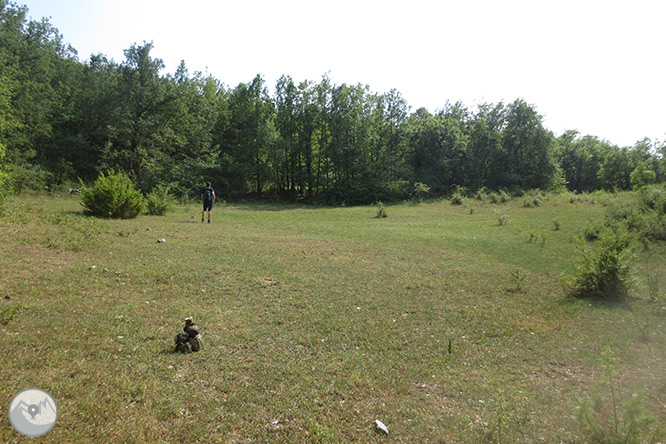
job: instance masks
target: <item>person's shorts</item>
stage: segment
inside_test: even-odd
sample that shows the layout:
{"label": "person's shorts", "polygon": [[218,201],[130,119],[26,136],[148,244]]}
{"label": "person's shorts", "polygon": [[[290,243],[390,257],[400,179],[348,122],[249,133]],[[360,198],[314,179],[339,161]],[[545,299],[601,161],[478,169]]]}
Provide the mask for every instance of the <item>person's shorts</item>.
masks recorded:
{"label": "person's shorts", "polygon": [[204,201],[203,204],[203,211],[211,211],[213,207],[213,202],[211,201]]}

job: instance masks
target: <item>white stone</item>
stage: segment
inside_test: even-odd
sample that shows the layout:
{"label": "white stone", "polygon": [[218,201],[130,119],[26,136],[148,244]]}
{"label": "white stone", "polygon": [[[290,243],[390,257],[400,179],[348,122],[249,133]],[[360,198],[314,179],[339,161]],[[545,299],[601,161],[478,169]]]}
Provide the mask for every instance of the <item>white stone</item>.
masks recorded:
{"label": "white stone", "polygon": [[377,431],[387,435],[389,434],[389,431],[387,427],[382,421],[378,420],[376,420],[375,423],[375,427]]}

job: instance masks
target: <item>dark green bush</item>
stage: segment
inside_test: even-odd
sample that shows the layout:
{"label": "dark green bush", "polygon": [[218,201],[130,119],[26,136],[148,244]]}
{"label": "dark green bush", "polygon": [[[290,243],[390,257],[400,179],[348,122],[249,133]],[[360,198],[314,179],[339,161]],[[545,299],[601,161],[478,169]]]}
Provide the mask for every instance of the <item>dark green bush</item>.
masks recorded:
{"label": "dark green bush", "polygon": [[92,188],[86,188],[81,181],[81,203],[86,213],[99,217],[117,218],[126,219],[134,218],[140,214],[144,208],[144,201],[143,196],[140,191],[136,190],[130,178],[123,172],[111,172],[106,175],[102,172],[95,181]]}

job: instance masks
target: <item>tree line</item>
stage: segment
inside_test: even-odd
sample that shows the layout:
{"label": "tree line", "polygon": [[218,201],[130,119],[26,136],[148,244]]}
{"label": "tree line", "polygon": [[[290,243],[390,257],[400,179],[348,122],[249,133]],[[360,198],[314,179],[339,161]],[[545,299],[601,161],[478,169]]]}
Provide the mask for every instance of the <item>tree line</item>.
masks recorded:
{"label": "tree line", "polygon": [[231,88],[209,74],[189,73],[184,60],[173,74],[165,74],[163,61],[151,56],[152,43],[134,44],[124,52],[125,59],[120,64],[99,53],[82,62],[48,20],[30,20],[26,7],[0,0],[0,171],[16,190],[37,184],[57,186],[80,178],[89,183],[101,172],[115,170],[126,172],[144,193],[167,184],[178,195],[193,195],[206,180],[214,182],[218,194],[231,199],[251,196],[293,201],[302,199],[331,204],[407,199],[426,190],[433,196],[443,196],[455,189],[527,190],[537,188],[579,191],[630,189],[632,173],[648,171],[650,180],[663,181],[666,174],[666,143],[645,139],[630,147],[620,147],[605,140],[568,131],[558,137],[546,128],[535,107],[520,99],[510,103],[481,104],[472,110],[461,103],[447,103],[434,114],[423,108],[413,111],[397,90],[377,94],[364,85],[333,84],[326,74],[318,81],[295,81],[288,75],[280,77],[271,93],[261,75]]}

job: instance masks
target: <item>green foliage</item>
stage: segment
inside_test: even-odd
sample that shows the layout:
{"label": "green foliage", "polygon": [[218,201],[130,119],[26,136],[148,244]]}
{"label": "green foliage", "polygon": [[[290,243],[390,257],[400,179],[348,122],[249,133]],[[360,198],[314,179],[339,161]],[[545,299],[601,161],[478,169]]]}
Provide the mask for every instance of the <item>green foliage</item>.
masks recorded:
{"label": "green foliage", "polygon": [[414,198],[420,201],[430,192],[430,187],[427,185],[421,182],[415,182],[413,186],[413,194]]}
{"label": "green foliage", "polygon": [[9,324],[16,316],[20,311],[20,305],[8,306],[0,309],[0,325],[5,326]]}
{"label": "green foliage", "polygon": [[634,190],[640,189],[646,186],[655,182],[656,178],[655,172],[646,168],[645,164],[642,162],[635,168],[630,175],[630,182]]}
{"label": "green foliage", "polygon": [[381,201],[377,203],[376,208],[376,214],[375,218],[384,218],[388,217],[388,215],[385,208],[383,203]]}
{"label": "green foliage", "polygon": [[11,190],[11,178],[8,173],[4,171],[4,166],[5,150],[4,145],[0,144],[0,214],[3,210],[6,197],[10,194]]}
{"label": "green foliage", "polygon": [[170,186],[166,185],[161,185],[156,187],[153,191],[146,196],[146,214],[150,215],[163,216],[171,209],[173,198],[170,194]]}
{"label": "green foliage", "polygon": [[547,193],[541,190],[531,190],[523,194],[523,207],[528,208],[538,207],[544,203],[544,201],[548,200],[549,196]]}
{"label": "green foliage", "polygon": [[607,224],[618,224],[625,227],[629,231],[636,234],[642,239],[649,241],[666,240],[666,188],[662,185],[644,186],[636,192],[630,192],[618,194],[611,200],[606,210]]}
{"label": "green foliage", "polygon": [[464,204],[465,200],[465,197],[461,192],[458,191],[454,192],[451,198],[451,204],[454,205],[460,205]]}
{"label": "green foliage", "polygon": [[[663,158],[655,153],[664,146],[644,140],[631,148],[621,148],[591,136],[580,137],[572,130],[555,139],[534,106],[520,99],[509,103],[483,104],[470,110],[461,103],[447,104],[434,115],[422,108],[413,112],[398,91],[379,94],[362,85],[334,85],[326,75],[320,82],[295,82],[290,76],[281,76],[272,96],[261,75],[228,90],[221,81],[198,72],[190,75],[183,61],[174,74],[162,74],[164,62],[152,56],[153,43],[134,44],[124,51],[125,59],[118,63],[99,53],[82,63],[48,20],[31,21],[26,7],[3,1],[0,10],[0,66],[0,143],[7,151],[7,168],[0,168],[0,194],[4,183],[19,193],[23,187],[61,186],[77,176],[91,182],[100,171],[125,170],[144,193],[161,183],[170,183],[175,195],[194,197],[198,181],[212,180],[221,195],[242,199],[252,196],[333,204],[367,204],[372,202],[447,195],[454,184],[479,191],[476,197],[492,203],[504,203],[512,198],[505,190],[530,189],[557,190],[566,183],[569,190],[580,192],[638,188],[663,178]],[[453,203],[461,203],[466,193],[454,194]],[[534,207],[542,202],[532,197],[524,205]]]}
{"label": "green foliage", "polygon": [[526,276],[520,269],[516,269],[511,272],[511,276],[510,280],[513,286],[513,291],[520,291],[524,282],[526,278]]}
{"label": "green foliage", "polygon": [[631,268],[630,240],[626,234],[608,229],[600,233],[599,238],[595,245],[589,245],[582,239],[579,248],[580,256],[577,271],[574,277],[573,294],[577,297],[592,297],[607,300],[615,300],[622,299],[627,295]]}
{"label": "green foliage", "polygon": [[504,211],[500,210],[495,210],[494,212],[496,216],[498,223],[499,226],[503,226],[507,224],[508,222],[508,216]]}
{"label": "green foliage", "polygon": [[134,218],[143,212],[144,204],[144,200],[141,192],[135,189],[134,185],[130,179],[124,172],[111,172],[106,175],[102,172],[95,181],[92,188],[87,188],[81,181],[81,203],[84,208],[86,213],[99,217],[127,219]]}
{"label": "green foliage", "polygon": [[474,197],[478,200],[489,203],[494,204],[500,204],[508,202],[512,200],[512,196],[504,190],[500,190],[496,192],[487,190],[485,187],[483,187],[477,191]]}
{"label": "green foliage", "polygon": [[666,438],[666,430],[645,407],[646,394],[641,391],[632,394],[630,398],[624,400],[619,398],[616,377],[617,379],[616,358],[608,347],[602,354],[603,379],[602,383],[607,389],[607,396],[603,396],[598,390],[589,398],[576,399],[575,415],[585,436],[585,442],[603,444],[632,444],[657,443]]}
{"label": "green foliage", "polygon": [[527,421],[528,407],[530,403],[530,399],[520,390],[513,388],[506,389],[501,387],[495,396],[491,399],[488,407],[491,409],[492,417],[490,435],[493,441],[499,444],[509,442],[514,442],[511,438],[511,431],[519,429]]}
{"label": "green foliage", "polygon": [[43,190],[48,181],[48,172],[38,165],[22,164],[11,164],[7,166],[7,173],[10,180],[10,187],[13,192],[19,194],[26,190],[36,191],[37,190]]}
{"label": "green foliage", "polygon": [[455,185],[453,194],[451,198],[451,204],[454,205],[463,205],[466,199],[466,194],[467,190],[465,186]]}

